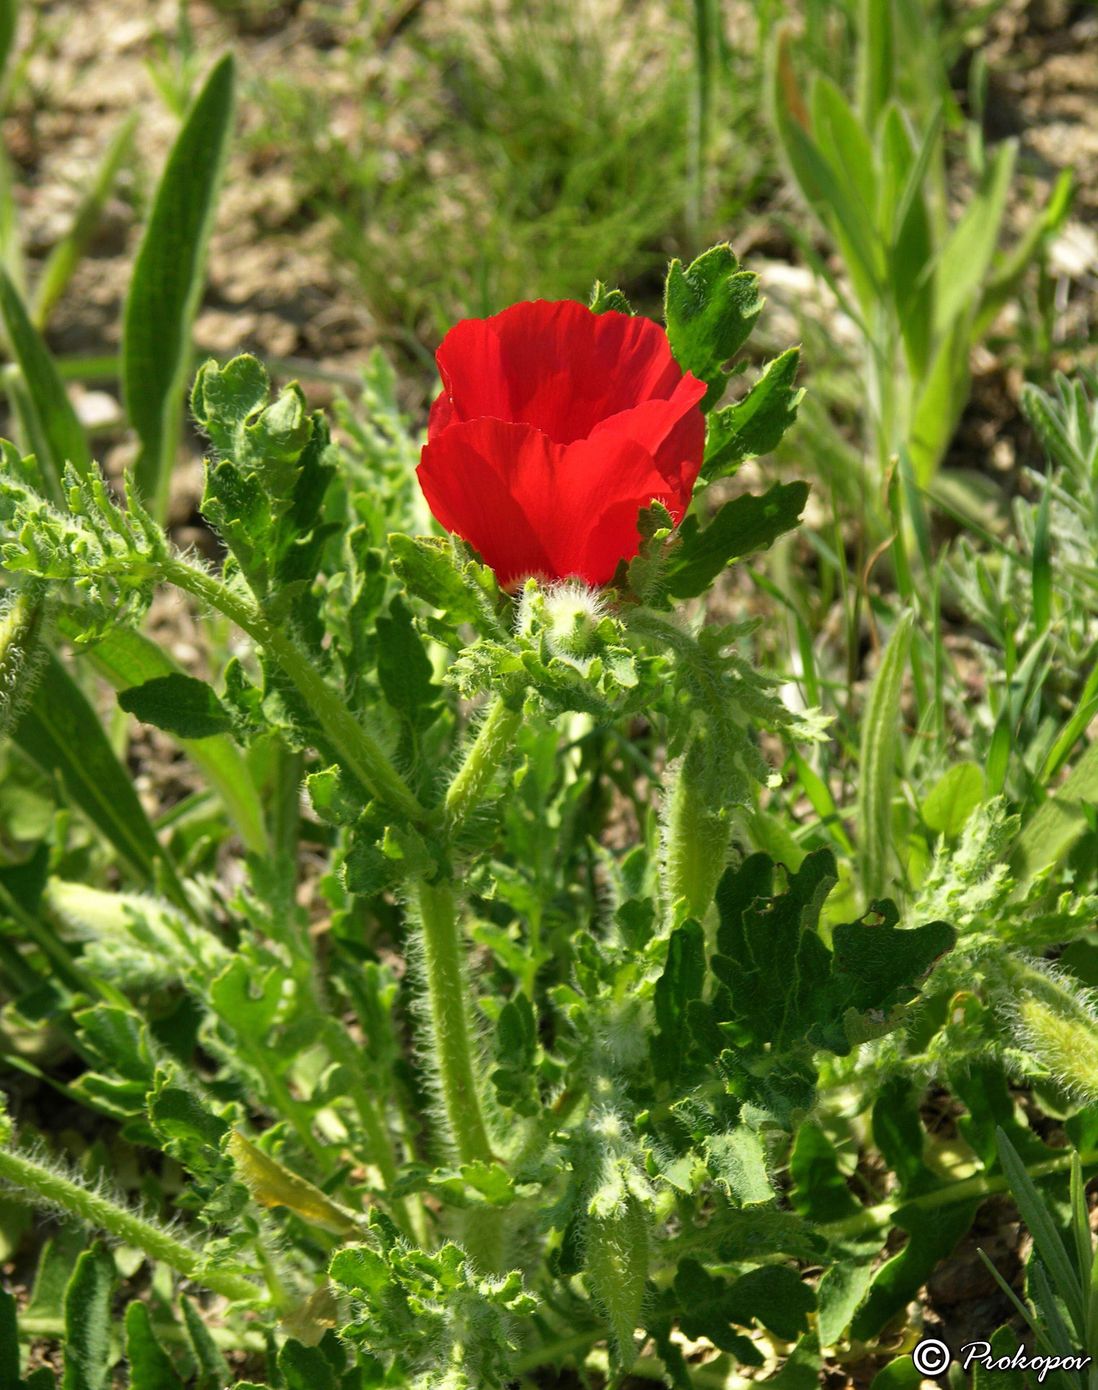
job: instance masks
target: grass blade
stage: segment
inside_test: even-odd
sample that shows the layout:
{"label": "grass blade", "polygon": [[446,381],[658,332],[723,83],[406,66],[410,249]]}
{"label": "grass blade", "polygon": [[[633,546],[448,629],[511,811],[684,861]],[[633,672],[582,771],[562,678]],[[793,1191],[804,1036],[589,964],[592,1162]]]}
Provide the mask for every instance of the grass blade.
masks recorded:
{"label": "grass blade", "polygon": [[912,638],[913,614],[908,612],[901,618],[886,647],[871,687],[864,717],[860,760],[861,778],[858,790],[858,820],[863,886],[867,902],[880,897],[886,881],[891,835],[891,807],[901,710],[900,705],[904,677]]}
{"label": "grass blade", "polygon": [[110,143],[94,180],[79,208],[70,230],[52,249],[39,278],[33,305],[33,320],[41,330],[48,321],[53,309],[67,287],[99,222],[105,205],[124,162],[130,151],[139,116],[135,110],[122,124]]}
{"label": "grass blade", "polygon": [[[219,795],[245,845],[255,853],[267,854],[269,847],[261,803],[245,759],[227,734],[198,739],[179,738],[178,742]],[[135,630],[119,628],[88,649],[88,660],[119,691],[181,670],[158,645]],[[69,631],[63,618],[58,624],[62,631]],[[78,624],[72,623],[72,633],[79,631]]]}
{"label": "grass blade", "polygon": [[70,462],[83,477],[90,473],[91,457],[86,438],[53,359],[40,334],[31,322],[20,296],[8,274],[0,268],[0,311],[11,352],[20,370],[26,390],[17,396],[32,415],[27,423],[36,448],[42,450],[38,462],[49,492],[56,500],[62,496],[62,479],[66,462]]}
{"label": "grass blade", "polygon": [[186,908],[186,899],[129,778],[110,745],[97,714],[57,657],[47,652],[42,678],[35,695],[12,732],[13,742],[45,772],[60,778],[71,801],[112,844],[137,877],[152,883],[157,864],[164,866],[175,901]]}
{"label": "grass blade", "polygon": [[1076,1328],[1081,1334],[1083,1326],[1083,1294],[1078,1272],[1074,1269],[1058,1230],[1023,1162],[1002,1130],[997,1130],[997,1140],[1000,1160],[1003,1171],[1021,1218],[1029,1231],[1042,1264],[1049,1272]]}
{"label": "grass blade", "polygon": [[138,253],[124,314],[122,378],[127,411],[140,440],[140,453],[134,469],[138,488],[159,520],[165,516],[171,473],[183,410],[185,381],[190,368],[192,326],[203,284],[207,247],[233,119],[234,62],[228,54],[216,65],[191,110],[169,156]]}

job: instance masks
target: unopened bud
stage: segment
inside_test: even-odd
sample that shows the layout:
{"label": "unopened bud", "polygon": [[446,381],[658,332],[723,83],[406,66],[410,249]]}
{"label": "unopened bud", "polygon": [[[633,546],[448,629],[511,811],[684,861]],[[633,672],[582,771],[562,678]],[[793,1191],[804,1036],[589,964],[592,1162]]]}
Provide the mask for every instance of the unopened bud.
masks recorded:
{"label": "unopened bud", "polygon": [[45,626],[45,600],[37,594],[15,592],[5,597],[0,612],[0,733],[6,732],[18,714],[27,703],[36,685],[44,653],[42,640]]}

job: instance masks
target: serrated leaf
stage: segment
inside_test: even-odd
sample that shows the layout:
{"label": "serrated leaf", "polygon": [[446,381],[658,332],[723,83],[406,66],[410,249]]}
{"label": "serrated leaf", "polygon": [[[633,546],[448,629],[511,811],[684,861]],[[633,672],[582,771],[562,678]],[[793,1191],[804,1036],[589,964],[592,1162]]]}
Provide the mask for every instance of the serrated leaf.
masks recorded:
{"label": "serrated leaf", "polygon": [[756,382],[739,402],[712,412],[709,419],[702,476],[709,481],[734,473],[741,463],[773,451],[796,419],[804,391],[796,386],[801,350],[794,346],[768,362]]}
{"label": "serrated leaf", "polygon": [[155,516],[164,516],[182,415],[184,382],[190,365],[192,326],[204,282],[206,254],[233,118],[234,63],[228,54],[215,65],[186,119],[165,164],[137,256],[124,311],[122,358],[122,381],[127,410],[142,446],[134,472],[140,492],[150,500]]}
{"label": "serrated leaf", "polygon": [[731,1020],[757,1045],[767,1045],[774,1054],[795,1054],[807,1045],[845,1055],[856,1042],[894,1024],[893,1010],[916,995],[916,983],[954,942],[954,931],[941,921],[903,930],[897,926],[898,915],[892,903],[875,903],[863,919],[832,928],[832,952],[816,933],[821,907],[839,877],[833,855],[826,849],[808,854],[781,894],[772,895],[773,866],[765,855],[753,855],[725,873],[717,892],[720,925],[713,969],[725,987]]}
{"label": "serrated leaf", "polygon": [[439,538],[408,536],[394,532],[388,538],[393,568],[410,593],[446,613],[454,623],[469,622],[478,626],[484,621],[482,608],[450,541]]}
{"label": "serrated leaf", "polygon": [[671,349],[680,366],[707,384],[708,389],[701,408],[708,409],[718,401],[726,385],[724,366],[740,349],[749,336],[763,307],[758,292],[758,276],[741,270],[730,245],[724,244],[710,248],[686,267],[677,259],[670,261],[665,288],[665,317]]}
{"label": "serrated leaf", "polygon": [[702,593],[731,561],[770,546],[774,540],[797,525],[808,495],[808,486],[801,481],[788,484],[776,484],[761,496],[746,494],[723,504],[709,524],[701,528],[695,516],[688,517],[679,530],[680,542],[668,561],[665,582],[667,591],[676,598],[692,597]]}
{"label": "serrated leaf", "polygon": [[304,1346],[301,1342],[291,1338],[286,1341],[278,1353],[278,1367],[285,1385],[285,1390],[339,1390],[340,1383],[332,1366],[323,1352],[317,1347]]}
{"label": "serrated leaf", "polygon": [[620,289],[607,287],[602,281],[596,280],[587,305],[594,313],[617,312],[632,315],[634,311],[631,307],[627,298]]}
{"label": "serrated leaf", "polygon": [[808,1328],[808,1314],[816,1309],[816,1300],[812,1290],[803,1282],[797,1271],[785,1265],[765,1265],[750,1271],[736,1279],[729,1289],[726,1310],[731,1321],[748,1328],[755,1320],[785,1341],[792,1341]]}
{"label": "serrated leaf", "polygon": [[710,1274],[699,1261],[687,1257],[678,1264],[674,1280],[674,1292],[681,1309],[680,1323],[683,1333],[690,1338],[705,1337],[721,1350],[733,1355],[742,1364],[757,1366],[764,1364],[762,1353],[747,1336],[733,1331],[730,1304],[731,1285],[724,1278]]}
{"label": "serrated leaf", "polygon": [[109,1390],[111,1382],[110,1307],[116,1276],[114,1260],[102,1246],[96,1245],[79,1257],[64,1295],[64,1335],[62,1390]]}
{"label": "serrated leaf", "polygon": [[622,1372],[629,1369],[636,1357],[635,1331],[640,1321],[648,1270],[648,1221],[646,1213],[635,1198],[628,1196],[620,1213],[588,1219],[586,1237],[585,1280],[609,1322],[614,1366]]}
{"label": "serrated leaf", "polygon": [[227,733],[232,729],[232,718],[212,688],[205,681],[180,673],[172,673],[120,691],[118,697],[120,707],[141,721],[186,739],[201,739]]}

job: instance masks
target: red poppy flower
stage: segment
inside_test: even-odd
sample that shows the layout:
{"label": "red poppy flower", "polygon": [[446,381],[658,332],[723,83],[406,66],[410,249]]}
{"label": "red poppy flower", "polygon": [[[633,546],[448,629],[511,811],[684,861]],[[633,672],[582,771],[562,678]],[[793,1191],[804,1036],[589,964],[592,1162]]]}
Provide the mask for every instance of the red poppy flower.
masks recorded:
{"label": "red poppy flower", "polygon": [[440,523],[475,547],[507,587],[532,574],[553,580],[575,576],[595,585],[608,583],[620,560],[632,558],[639,548],[638,513],[656,499],[679,521],[685,512],[702,461],[705,427],[699,404],[707,387],[675,363],[665,332],[653,321],[616,312],[595,313],[576,301],[518,303],[492,318],[462,320],[447,334],[436,354],[444,389],[434,403],[417,474],[429,506]]}

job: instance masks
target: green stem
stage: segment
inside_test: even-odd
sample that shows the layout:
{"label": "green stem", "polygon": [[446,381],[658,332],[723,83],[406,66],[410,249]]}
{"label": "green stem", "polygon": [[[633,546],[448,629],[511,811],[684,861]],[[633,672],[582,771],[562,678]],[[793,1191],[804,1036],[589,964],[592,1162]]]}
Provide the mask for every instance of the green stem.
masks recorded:
{"label": "green stem", "polygon": [[458,834],[472,812],[485,795],[498,768],[512,747],[522,720],[521,710],[511,708],[502,697],[496,697],[489,709],[477,734],[447,792],[445,802],[446,820],[452,836]]}
{"label": "green stem", "polygon": [[449,1128],[461,1162],[491,1162],[493,1158],[474,1069],[462,944],[451,885],[420,882],[417,889],[423,941],[424,963],[431,1024],[440,1087]]}
{"label": "green stem", "polygon": [[204,1269],[198,1253],[163,1229],[119,1204],[29,1157],[9,1150],[0,1150],[0,1179],[38,1197],[47,1204],[61,1208],[86,1224],[105,1231],[118,1240],[142,1250],[151,1258],[165,1263],[181,1274],[232,1300],[254,1302],[263,1297],[263,1291],[243,1275],[226,1270]]}
{"label": "green stem", "polygon": [[237,625],[272,656],[297,689],[307,707],[313,713],[337,755],[367,790],[414,823],[422,824],[428,814],[380,746],[362,726],[311,660],[287,631],[268,620],[256,604],[215,577],[179,559],[169,558],[160,567],[163,578],[219,611]]}
{"label": "green stem", "polygon": [[[818,1229],[829,1238],[847,1238],[886,1229],[900,1210],[928,1211],[1009,1191],[1009,1183],[1005,1177],[976,1175],[907,1199],[900,1199],[870,1207],[842,1220],[823,1224]],[[1069,1171],[1074,1151],[1067,1151],[1062,1155],[1030,1165],[1025,1168],[1030,1177],[1037,1179]],[[1098,1150],[1089,1150],[1078,1155],[1084,1169],[1098,1167]]]}

